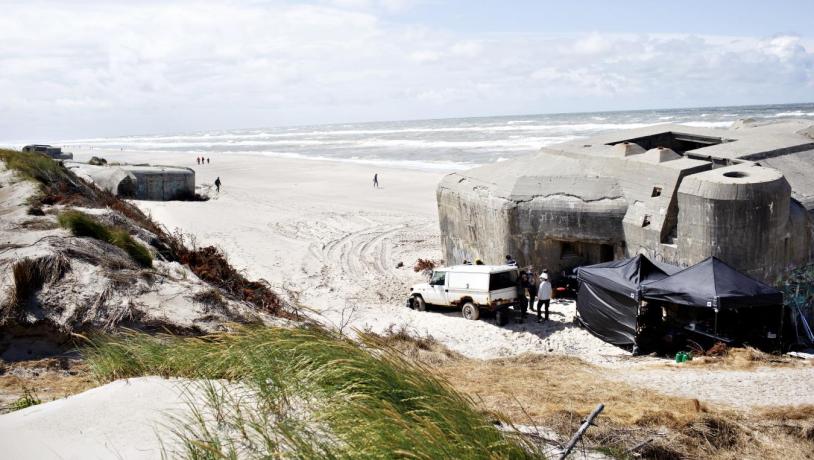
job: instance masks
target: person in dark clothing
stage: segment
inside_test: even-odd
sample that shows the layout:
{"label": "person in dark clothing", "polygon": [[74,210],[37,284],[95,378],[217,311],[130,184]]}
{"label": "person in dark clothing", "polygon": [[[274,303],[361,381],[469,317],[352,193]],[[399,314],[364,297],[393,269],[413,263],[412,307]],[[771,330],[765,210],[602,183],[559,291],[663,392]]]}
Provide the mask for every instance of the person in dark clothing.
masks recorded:
{"label": "person in dark clothing", "polygon": [[196,157],[196,161],[199,166],[200,164],[200,157]]}
{"label": "person in dark clothing", "polygon": [[520,305],[520,312],[521,312],[519,320],[520,323],[524,322],[527,314],[527,310],[528,304],[526,300],[525,294],[527,283],[527,278],[525,273],[521,273],[520,277],[518,280],[518,301]]}
{"label": "person in dark clothing", "polygon": [[517,266],[517,263],[515,259],[510,255],[506,255],[505,262],[506,265],[513,266]]}
{"label": "person in dark clothing", "polygon": [[534,303],[537,292],[537,285],[535,282],[536,277],[530,268],[526,272],[526,290],[528,294],[528,305],[530,311],[534,311],[535,302]]}
{"label": "person in dark clothing", "polygon": [[373,182],[374,189],[375,188],[379,188],[378,175],[376,172],[374,175]]}
{"label": "person in dark clothing", "polygon": [[221,185],[221,182],[219,177],[217,177],[214,183],[216,187],[216,190],[218,193]]}
{"label": "person in dark clothing", "polygon": [[210,160],[207,156],[206,161],[206,163],[209,164],[210,162]]}

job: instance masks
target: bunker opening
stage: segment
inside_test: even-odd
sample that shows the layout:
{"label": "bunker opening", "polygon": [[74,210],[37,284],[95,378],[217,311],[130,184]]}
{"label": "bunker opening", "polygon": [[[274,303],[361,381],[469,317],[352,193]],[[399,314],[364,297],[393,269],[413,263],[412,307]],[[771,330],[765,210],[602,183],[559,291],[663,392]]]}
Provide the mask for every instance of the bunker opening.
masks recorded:
{"label": "bunker opening", "polygon": [[614,245],[610,244],[574,241],[560,241],[560,255],[559,266],[564,269],[569,270],[584,265],[613,261],[615,257]]}
{"label": "bunker opening", "polygon": [[688,151],[720,144],[729,141],[718,137],[679,133],[669,131],[650,135],[608,143],[607,145],[615,145],[627,142],[637,144],[645,150],[649,150],[655,148],[668,148],[682,155]]}

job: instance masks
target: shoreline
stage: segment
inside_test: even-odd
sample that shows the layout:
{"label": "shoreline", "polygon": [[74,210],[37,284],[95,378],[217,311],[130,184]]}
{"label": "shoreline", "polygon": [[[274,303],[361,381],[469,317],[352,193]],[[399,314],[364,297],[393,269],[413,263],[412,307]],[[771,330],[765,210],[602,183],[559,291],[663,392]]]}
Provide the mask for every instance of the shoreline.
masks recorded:
{"label": "shoreline", "polygon": [[[405,170],[435,173],[451,173],[475,168],[485,165],[481,163],[460,163],[452,161],[443,161],[433,162],[414,160],[395,160],[336,157],[314,156],[282,152],[233,152],[229,151],[221,152],[172,152],[156,150],[120,150],[105,148],[96,148],[76,147],[69,145],[60,145],[65,151],[74,153],[76,161],[86,161],[95,156],[117,158],[122,157],[126,158],[143,157],[154,159],[167,158],[179,159],[188,157],[194,159],[197,155],[212,158],[249,157],[312,162],[321,162],[356,165],[362,167],[373,167],[400,170]],[[500,157],[495,162],[504,161],[506,158]],[[131,162],[136,160],[125,160]]]}

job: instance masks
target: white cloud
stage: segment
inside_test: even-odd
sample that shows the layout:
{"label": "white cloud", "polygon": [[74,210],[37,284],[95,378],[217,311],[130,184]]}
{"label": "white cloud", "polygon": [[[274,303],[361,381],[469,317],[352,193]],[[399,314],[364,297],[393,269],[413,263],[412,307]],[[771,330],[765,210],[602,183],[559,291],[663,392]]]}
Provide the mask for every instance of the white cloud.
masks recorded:
{"label": "white cloud", "polygon": [[463,57],[472,58],[476,57],[481,54],[482,48],[481,44],[475,41],[461,41],[461,42],[454,43],[450,49],[450,53],[455,56],[459,56]]}
{"label": "white cloud", "polygon": [[607,39],[598,33],[594,32],[575,41],[572,47],[573,52],[584,55],[596,55],[604,53],[609,50],[611,45]]}
{"label": "white cloud", "polygon": [[0,139],[28,137],[65,137],[347,121],[665,106],[807,100],[814,85],[814,49],[800,37],[783,35],[763,38],[672,35],[610,35],[597,32],[573,36],[495,35],[455,33],[418,24],[400,25],[386,19],[395,11],[410,7],[410,1],[341,0],[310,5],[291,5],[284,3],[148,3],[135,5],[98,3],[24,3],[5,6],[0,25]]}
{"label": "white cloud", "polygon": [[409,57],[413,60],[420,63],[435,62],[441,59],[441,54],[437,52],[431,51],[415,51],[411,53],[410,52]]}

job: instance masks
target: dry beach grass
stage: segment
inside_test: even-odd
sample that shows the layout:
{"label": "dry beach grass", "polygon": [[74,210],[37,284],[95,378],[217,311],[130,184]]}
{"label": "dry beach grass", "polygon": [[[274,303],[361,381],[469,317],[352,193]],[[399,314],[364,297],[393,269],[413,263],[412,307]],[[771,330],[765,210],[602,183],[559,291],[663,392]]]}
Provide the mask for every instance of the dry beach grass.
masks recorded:
{"label": "dry beach grass", "polygon": [[[607,378],[605,369],[587,363],[577,357],[527,354],[506,359],[474,360],[450,351],[431,337],[416,337],[400,329],[392,329],[380,338],[407,358],[423,362],[458,391],[473,398],[478,406],[488,411],[500,411],[512,424],[539,427],[537,432],[551,444],[557,444],[568,438],[598,403],[603,403],[606,409],[587,433],[581,446],[599,450],[618,458],[632,458],[634,454],[644,458],[712,458],[729,459],[752,458],[781,459],[808,459],[814,451],[814,405],[792,406],[742,411],[709,406],[696,399],[677,397]],[[750,349],[730,349],[729,354],[737,358],[738,367],[745,356],[768,358]]]}

